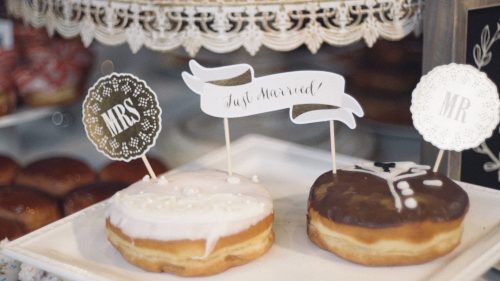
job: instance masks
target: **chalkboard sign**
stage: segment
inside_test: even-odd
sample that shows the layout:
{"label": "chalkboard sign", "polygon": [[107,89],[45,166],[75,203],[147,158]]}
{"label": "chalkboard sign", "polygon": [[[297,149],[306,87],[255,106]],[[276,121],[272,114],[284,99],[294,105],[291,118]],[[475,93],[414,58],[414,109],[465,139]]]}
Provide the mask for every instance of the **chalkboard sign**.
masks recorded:
{"label": "chalkboard sign", "polygon": [[[487,74],[490,79],[494,81],[498,88],[500,88],[500,3],[495,6],[491,6],[482,8],[471,9],[467,11],[466,42],[465,62],[476,67]],[[497,128],[494,132],[492,137],[477,148],[462,152],[461,167],[461,180],[493,188],[500,189],[500,128]]]}

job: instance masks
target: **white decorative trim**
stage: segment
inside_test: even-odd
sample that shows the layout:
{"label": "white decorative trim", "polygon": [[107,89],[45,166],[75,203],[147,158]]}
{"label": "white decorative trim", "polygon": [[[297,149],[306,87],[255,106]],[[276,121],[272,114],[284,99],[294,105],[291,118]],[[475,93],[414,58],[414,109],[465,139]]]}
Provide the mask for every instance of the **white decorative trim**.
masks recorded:
{"label": "white decorative trim", "polygon": [[[481,35],[481,40],[480,44],[476,44],[473,49],[473,55],[474,61],[478,69],[480,70],[491,62],[492,57],[492,53],[490,50],[492,46],[496,41],[500,41],[500,17],[499,20],[496,31],[491,37],[490,32],[489,25],[484,26]],[[492,152],[490,148],[485,141],[477,147],[473,149],[476,153],[487,155],[491,161],[483,163],[483,170],[486,172],[492,172],[497,171],[498,175],[497,181],[500,182],[500,152],[498,157]],[[499,132],[500,134],[500,127]]]}
{"label": "white decorative trim", "polygon": [[195,56],[201,47],[217,53],[225,53],[233,51],[243,46],[251,55],[255,55],[262,45],[277,51],[289,51],[305,44],[312,53],[316,53],[323,43],[338,46],[344,46],[363,39],[370,48],[379,37],[390,40],[399,40],[413,31],[419,35],[421,28],[423,0],[353,0],[337,1],[259,0],[242,1],[238,0],[188,0],[184,1],[174,0],[137,1],[123,0],[6,0],[9,13],[36,27],[45,27],[50,35],[56,32],[67,38],[80,35],[84,44],[88,47],[94,39],[108,45],[117,45],[127,42],[134,53],[144,46],[154,50],[167,51],[182,46],[190,56]]}

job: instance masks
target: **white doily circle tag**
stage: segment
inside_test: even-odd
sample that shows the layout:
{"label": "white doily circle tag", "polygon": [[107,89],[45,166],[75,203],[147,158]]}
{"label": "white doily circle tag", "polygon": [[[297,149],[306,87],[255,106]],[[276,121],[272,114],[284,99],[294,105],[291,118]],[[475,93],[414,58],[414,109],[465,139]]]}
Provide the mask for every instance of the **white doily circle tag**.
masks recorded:
{"label": "white doily circle tag", "polygon": [[424,139],[440,149],[459,151],[475,147],[491,136],[499,121],[500,105],[496,86],[484,73],[469,65],[455,63],[436,67],[422,78],[412,93],[411,111],[414,125]]}
{"label": "white doily circle tag", "polygon": [[82,119],[87,136],[92,142],[97,150],[114,160],[129,161],[143,156],[154,146],[161,129],[161,109],[156,95],[144,81],[131,74],[121,73],[113,73],[99,79],[89,90],[82,107]]}

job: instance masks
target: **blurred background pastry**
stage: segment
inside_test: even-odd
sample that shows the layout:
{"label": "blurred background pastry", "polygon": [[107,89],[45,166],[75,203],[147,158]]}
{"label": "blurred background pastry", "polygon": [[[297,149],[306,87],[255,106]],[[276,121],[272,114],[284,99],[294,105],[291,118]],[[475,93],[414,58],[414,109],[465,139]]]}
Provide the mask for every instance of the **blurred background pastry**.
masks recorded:
{"label": "blurred background pastry", "polygon": [[[61,216],[57,200],[46,194],[28,187],[18,186],[7,186],[5,187],[0,187],[0,218],[16,221],[21,225],[23,231],[29,232],[39,228],[51,222],[58,220]],[[15,232],[17,227],[9,230]]]}
{"label": "blurred background pastry", "polygon": [[24,233],[23,229],[20,223],[14,220],[1,217],[0,218],[0,240],[2,240],[5,238],[12,240],[19,237],[23,235]]}
{"label": "blurred background pastry", "polygon": [[78,100],[84,93],[88,74],[94,61],[94,56],[91,50],[83,46],[81,40],[75,39],[68,40],[57,37],[50,38],[44,29],[38,29],[22,24],[14,23],[14,49],[0,49],[0,116],[11,113],[19,106],[26,105],[31,107],[52,106],[61,106],[68,105]]}
{"label": "blurred background pastry", "polygon": [[12,81],[7,77],[3,76],[2,75],[1,77],[2,73],[0,73],[0,116],[6,115],[14,111],[16,107],[17,101],[17,96],[14,89]]}
{"label": "blurred background pastry", "polygon": [[0,155],[0,186],[4,185],[8,185],[13,183],[14,179],[19,168],[19,166],[17,162],[11,158],[5,155]]}
{"label": "blurred background pastry", "polygon": [[[101,170],[99,174],[100,180],[105,181],[118,181],[123,182],[129,185],[141,179],[146,175],[148,175],[148,172],[144,164],[141,159],[136,159],[129,162],[117,161],[111,162],[104,166]],[[157,175],[164,173],[168,170],[168,166],[162,162],[162,161],[155,157],[147,156],[148,159],[154,171]]]}
{"label": "blurred background pastry", "polygon": [[87,184],[79,187],[72,191],[64,197],[63,202],[63,208],[65,216],[72,214],[78,211],[108,198],[118,191],[128,186],[126,183],[120,182],[95,182],[93,183]]}
{"label": "blurred background pastry", "polygon": [[93,170],[85,163],[77,159],[66,157],[50,157],[33,162],[29,164],[18,173],[15,180],[16,184],[32,187],[39,190],[47,193],[53,196],[61,198],[69,192],[79,186],[95,181],[96,176]]}

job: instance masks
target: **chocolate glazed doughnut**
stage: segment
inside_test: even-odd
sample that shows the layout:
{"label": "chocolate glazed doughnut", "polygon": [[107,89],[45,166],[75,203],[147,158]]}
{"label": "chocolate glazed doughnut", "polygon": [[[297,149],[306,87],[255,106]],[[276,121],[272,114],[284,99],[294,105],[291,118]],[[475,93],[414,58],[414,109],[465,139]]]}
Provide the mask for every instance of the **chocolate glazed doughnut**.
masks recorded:
{"label": "chocolate glazed doughnut", "polygon": [[330,170],[316,180],[311,189],[308,202],[308,237],[318,246],[348,260],[365,265],[402,265],[426,262],[441,256],[451,251],[459,244],[463,230],[463,221],[469,206],[469,200],[466,192],[449,178],[430,171],[428,166],[417,165],[411,162],[401,162],[389,164],[370,163],[340,170],[334,176]]}
{"label": "chocolate glazed doughnut", "polygon": [[79,160],[67,157],[51,157],[33,162],[20,171],[17,175],[15,181],[16,184],[21,185],[28,186],[49,194],[58,198],[62,197],[69,192],[79,186],[92,182],[96,179],[96,175],[88,165]]}
{"label": "chocolate glazed doughnut", "polygon": [[19,168],[19,165],[11,158],[7,156],[1,155],[0,156],[0,185],[11,185]]}
{"label": "chocolate glazed doughnut", "polygon": [[[138,181],[142,179],[146,175],[148,175],[148,172],[144,164],[141,159],[136,159],[129,162],[117,161],[111,162],[104,166],[100,172],[99,177],[101,181],[118,181],[123,182],[129,185]],[[147,158],[153,170],[157,175],[165,173],[169,169],[163,162],[156,158],[148,156]]]}
{"label": "chocolate glazed doughnut", "polygon": [[87,207],[94,204],[104,200],[110,197],[118,191],[128,186],[122,182],[95,182],[93,183],[84,185],[79,187],[72,191],[64,197],[63,201],[63,205],[64,215],[67,216]]}
{"label": "chocolate glazed doughnut", "polygon": [[8,232],[14,232],[13,236],[19,236],[19,234],[32,231],[61,218],[57,200],[39,191],[27,187],[17,186],[6,186],[0,188],[0,213],[1,225],[7,225],[10,229],[5,236],[12,235]]}

